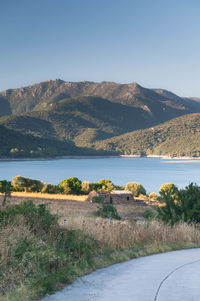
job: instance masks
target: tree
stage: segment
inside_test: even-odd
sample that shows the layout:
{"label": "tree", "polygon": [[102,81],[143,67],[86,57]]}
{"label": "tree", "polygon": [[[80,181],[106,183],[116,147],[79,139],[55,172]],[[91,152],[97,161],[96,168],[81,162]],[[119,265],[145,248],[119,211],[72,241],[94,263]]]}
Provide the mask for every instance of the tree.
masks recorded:
{"label": "tree", "polygon": [[195,184],[192,183],[185,188],[186,189],[181,189],[180,191],[176,191],[176,193],[170,193],[170,190],[165,191],[162,195],[162,197],[165,203],[165,206],[159,207],[158,210],[158,217],[164,221],[164,222],[169,223],[172,225],[180,221],[182,221],[190,223],[200,223],[200,187]]}
{"label": "tree", "polygon": [[18,189],[21,190],[29,191],[34,192],[40,192],[44,186],[45,184],[42,182],[41,181],[28,178],[26,178],[21,176],[17,176],[13,178],[12,183],[13,187]]}
{"label": "tree", "polygon": [[81,188],[81,189],[84,194],[88,194],[91,190],[91,185],[89,181],[84,181],[83,183],[82,181]]}
{"label": "tree", "polygon": [[115,187],[111,180],[109,179],[102,179],[100,180],[96,183],[92,183],[91,186],[91,190],[102,191],[102,190],[105,191],[113,191],[111,190],[115,189]]}
{"label": "tree", "polygon": [[4,194],[3,203],[2,201],[2,206],[5,206],[6,205],[6,201],[7,197],[11,195],[11,192],[12,186],[10,181],[3,180],[1,181],[0,182],[0,192]]}
{"label": "tree", "polygon": [[100,180],[96,183],[100,185],[101,185],[101,189],[105,191],[112,191],[115,187],[111,180],[109,179],[103,179],[101,180]]}
{"label": "tree", "polygon": [[43,193],[55,194],[60,192],[60,190],[58,186],[50,184],[44,184],[44,185],[41,191]]}
{"label": "tree", "polygon": [[59,187],[63,190],[64,193],[69,194],[67,193],[72,194],[80,194],[81,192],[81,186],[82,182],[76,177],[71,177],[69,178],[68,178],[64,180],[59,183]]}
{"label": "tree", "polygon": [[145,195],[146,195],[146,191],[144,187],[139,183],[135,182],[129,182],[131,183],[127,183],[125,187],[125,190],[128,190],[132,192],[135,197],[139,196],[140,194]]}
{"label": "tree", "polygon": [[161,198],[165,198],[165,194],[169,194],[168,193],[172,196],[176,197],[178,192],[178,188],[172,183],[166,183],[162,185],[161,186],[159,190],[159,195],[160,193]]}

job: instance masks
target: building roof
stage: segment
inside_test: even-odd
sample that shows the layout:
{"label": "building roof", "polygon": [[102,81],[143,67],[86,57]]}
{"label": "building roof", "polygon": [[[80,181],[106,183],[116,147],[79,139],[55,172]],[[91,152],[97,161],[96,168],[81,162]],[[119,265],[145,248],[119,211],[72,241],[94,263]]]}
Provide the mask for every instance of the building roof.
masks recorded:
{"label": "building roof", "polygon": [[115,194],[131,194],[132,196],[132,192],[127,190],[114,190],[110,193]]}

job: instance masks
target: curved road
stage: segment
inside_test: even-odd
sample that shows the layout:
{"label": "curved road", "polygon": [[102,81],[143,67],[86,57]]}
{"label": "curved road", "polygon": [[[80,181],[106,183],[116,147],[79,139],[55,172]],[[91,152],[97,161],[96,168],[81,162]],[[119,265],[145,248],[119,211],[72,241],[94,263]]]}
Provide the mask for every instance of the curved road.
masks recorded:
{"label": "curved road", "polygon": [[191,249],[187,250],[176,251],[134,259],[123,263],[113,265],[103,269],[98,270],[77,280],[71,285],[67,286],[63,290],[52,295],[44,298],[43,301],[130,301],[200,301],[200,249]]}

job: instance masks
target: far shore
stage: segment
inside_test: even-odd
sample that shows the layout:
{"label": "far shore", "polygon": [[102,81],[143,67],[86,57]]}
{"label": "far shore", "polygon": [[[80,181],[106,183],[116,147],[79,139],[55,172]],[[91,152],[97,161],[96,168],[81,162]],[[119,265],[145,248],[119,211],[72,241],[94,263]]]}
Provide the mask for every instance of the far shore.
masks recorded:
{"label": "far shore", "polygon": [[[49,161],[53,160],[72,159],[90,159],[109,158],[158,158],[170,160],[190,160],[188,161],[183,161],[185,162],[192,163],[197,161],[197,163],[199,159],[200,161],[200,157],[191,157],[187,156],[181,157],[175,157],[163,155],[148,155],[144,156],[136,155],[111,155],[113,156],[105,155],[100,156],[83,155],[78,156],[62,156],[43,158],[45,157],[29,158],[0,158],[0,162],[4,162],[21,161]],[[175,161],[167,161],[169,162],[173,162]],[[177,161],[175,162],[180,162],[181,161]]]}

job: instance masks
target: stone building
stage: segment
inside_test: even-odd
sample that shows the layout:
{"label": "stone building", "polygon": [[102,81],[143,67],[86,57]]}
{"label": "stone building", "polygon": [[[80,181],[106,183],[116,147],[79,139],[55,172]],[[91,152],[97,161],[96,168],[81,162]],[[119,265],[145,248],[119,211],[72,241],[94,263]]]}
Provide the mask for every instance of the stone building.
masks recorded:
{"label": "stone building", "polygon": [[88,201],[92,202],[93,201],[93,197],[98,196],[103,196],[105,200],[105,202],[112,204],[122,204],[134,201],[134,199],[133,195],[130,191],[120,190],[114,190],[110,192],[106,191],[91,191],[88,196]]}

